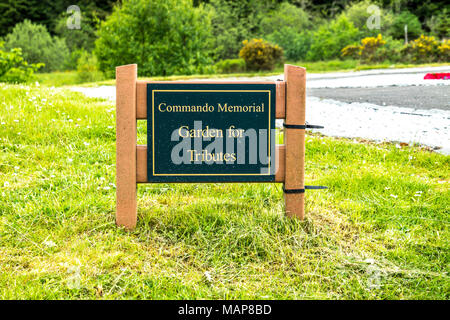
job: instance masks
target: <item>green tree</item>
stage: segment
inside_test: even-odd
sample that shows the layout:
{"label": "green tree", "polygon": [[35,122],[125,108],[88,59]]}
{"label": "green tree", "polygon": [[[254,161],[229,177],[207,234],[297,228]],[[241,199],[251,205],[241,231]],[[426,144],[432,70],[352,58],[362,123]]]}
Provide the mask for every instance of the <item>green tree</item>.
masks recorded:
{"label": "green tree", "polygon": [[67,8],[71,5],[77,5],[81,10],[82,17],[95,15],[103,20],[111,11],[114,3],[121,0],[79,0],[75,1],[71,0],[0,0],[0,36],[3,36],[11,32],[14,25],[27,19],[35,23],[41,24],[45,25],[48,31],[53,34],[56,26],[60,17],[66,13]]}
{"label": "green tree", "polygon": [[450,37],[450,10],[444,9],[439,13],[426,20],[428,28],[429,28],[432,34],[441,39]]}
{"label": "green tree", "polygon": [[310,28],[312,25],[312,19],[309,13],[301,8],[295,6],[287,2],[283,2],[276,9],[269,12],[264,12],[260,13],[260,30],[263,35],[268,35],[283,28],[287,27],[298,33]]}
{"label": "green tree", "polygon": [[433,16],[439,15],[442,11],[447,10],[447,12],[450,12],[450,2],[447,0],[379,0],[384,8],[389,8],[396,13],[400,13],[400,11],[408,11],[412,13],[417,16],[420,22],[423,23],[429,18]]}
{"label": "green tree", "polygon": [[389,30],[389,34],[396,39],[400,39],[404,38],[405,33],[404,29],[407,24],[408,36],[409,40],[419,37],[423,32],[421,24],[417,16],[407,11],[403,11],[400,15],[396,16],[394,20],[392,25]]}
{"label": "green tree", "polygon": [[272,0],[211,0],[208,8],[212,13],[212,33],[215,40],[216,56],[219,59],[227,59],[236,58],[242,46],[242,41],[261,36],[265,32],[262,32],[260,23],[264,13],[268,12],[276,7],[276,1]]}
{"label": "green tree", "polygon": [[272,42],[279,45],[283,49],[285,57],[290,60],[297,61],[306,59],[307,54],[311,46],[313,40],[312,36],[312,32],[308,31],[308,30],[300,32],[296,31],[292,28],[288,27],[284,27],[274,32],[267,37]]}
{"label": "green tree", "polygon": [[56,34],[62,38],[64,38],[69,49],[72,52],[79,49],[83,49],[90,52],[94,49],[95,45],[96,36],[95,19],[91,17],[82,15],[80,23],[80,29],[71,29],[67,28],[67,17],[65,16],[59,18],[56,24],[55,30]]}
{"label": "green tree", "polygon": [[97,39],[96,28],[96,21],[95,17],[91,17],[88,15],[81,15],[80,29],[71,29],[67,28],[67,16],[60,17],[55,28],[56,33],[62,38],[64,38],[67,46],[70,52],[70,56],[66,63],[67,69],[76,69],[78,60],[86,51],[90,53],[95,47],[95,40]]}
{"label": "green tree", "polygon": [[212,61],[211,56],[212,45],[210,34],[210,18],[208,14],[202,7],[194,8],[191,1],[187,0],[124,0],[121,6],[117,6],[107,20],[101,24],[96,42],[96,47],[94,51],[98,59],[100,70],[104,72],[109,76],[113,75],[116,66],[133,63],[138,63],[140,75],[152,76],[157,75],[205,73]]}
{"label": "green tree", "polygon": [[21,48],[24,60],[30,63],[44,63],[45,65],[42,69],[42,71],[46,72],[64,69],[65,64],[69,56],[69,51],[63,39],[56,37],[52,37],[47,30],[45,26],[33,23],[26,19],[25,21],[16,25],[10,34],[6,35],[5,40],[5,48],[10,50],[14,48]]}
{"label": "green tree", "polygon": [[305,59],[307,51],[309,50],[312,40],[311,33],[307,30],[312,28],[315,19],[306,11],[301,8],[286,2],[282,2],[276,9],[266,13],[261,13],[261,23],[260,21],[261,32],[263,36],[272,42],[282,47],[286,58],[290,60],[296,60]]}
{"label": "green tree", "polygon": [[33,79],[33,73],[43,66],[43,63],[35,64],[29,64],[23,59],[21,49],[16,47],[9,52],[4,51],[3,48],[4,43],[0,41],[0,82],[15,83],[27,82]]}
{"label": "green tree", "polygon": [[[393,14],[388,10],[386,10],[378,6],[375,2],[368,0],[362,0],[364,1],[356,2],[352,3],[345,8],[341,15],[345,15],[348,19],[357,28],[361,31],[361,38],[374,36],[385,33],[390,27],[392,25],[394,18]],[[377,26],[375,17],[377,14],[379,17],[379,25]],[[370,28],[368,27],[368,21]]]}
{"label": "green tree", "polygon": [[338,58],[341,56],[341,49],[348,45],[358,42],[360,31],[354,27],[353,23],[349,21],[347,17],[342,16],[320,27],[313,35],[313,42],[307,56],[307,60],[324,60]]}

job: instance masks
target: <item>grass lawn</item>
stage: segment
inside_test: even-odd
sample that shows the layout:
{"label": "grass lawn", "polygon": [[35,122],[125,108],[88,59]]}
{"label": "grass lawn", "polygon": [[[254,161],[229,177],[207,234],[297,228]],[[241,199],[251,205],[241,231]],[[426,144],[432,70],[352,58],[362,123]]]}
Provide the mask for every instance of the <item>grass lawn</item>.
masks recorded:
{"label": "grass lawn", "polygon": [[[385,63],[369,65],[360,65],[358,61],[354,60],[333,60],[329,61],[307,62],[298,62],[288,61],[287,63],[299,66],[305,67],[309,73],[343,72],[348,71],[355,71],[377,69],[393,69],[419,67],[444,66],[448,66],[448,63],[418,64],[397,64]],[[219,74],[187,75],[147,77],[140,77],[140,79],[153,80],[179,80],[217,78],[242,77],[262,77],[282,74],[284,66],[278,66],[275,70],[268,72],[267,71],[227,74]],[[83,83],[77,76],[77,71],[68,71],[64,72],[42,73],[36,74],[36,81],[45,86],[55,86],[76,85]],[[89,83],[84,85],[90,86],[105,85],[115,85],[115,79],[109,79]]]}
{"label": "grass lawn", "polygon": [[[130,234],[115,226],[115,108],[113,103],[61,89],[0,84],[0,299],[92,299],[99,298],[191,299],[212,298],[236,299],[450,299],[449,259],[450,157],[411,147],[396,148],[393,144],[359,143],[353,140],[328,138],[315,135],[307,135],[306,184],[328,185],[329,190],[307,192],[307,218],[304,222],[284,217],[281,184],[168,184],[142,185],[138,188],[138,227]],[[138,141],[145,144],[145,122],[140,122]]]}

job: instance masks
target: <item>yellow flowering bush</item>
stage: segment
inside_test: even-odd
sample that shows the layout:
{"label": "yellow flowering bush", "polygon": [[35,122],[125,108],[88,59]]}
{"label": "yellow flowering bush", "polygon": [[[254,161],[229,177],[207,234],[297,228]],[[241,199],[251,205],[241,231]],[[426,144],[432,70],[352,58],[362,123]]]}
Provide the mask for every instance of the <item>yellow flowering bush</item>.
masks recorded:
{"label": "yellow flowering bush", "polygon": [[278,62],[282,61],[283,52],[282,48],[277,45],[273,45],[270,43],[262,39],[252,39],[251,41],[245,40],[243,42],[243,46],[239,53],[240,57],[245,60],[246,66],[248,70],[272,70]]}
{"label": "yellow flowering bush", "polygon": [[341,55],[342,57],[359,58],[360,45],[348,45],[341,50]]}
{"label": "yellow flowering bush", "polygon": [[381,61],[387,57],[378,53],[380,50],[387,42],[383,39],[381,33],[376,37],[366,37],[361,40],[361,45],[349,45],[345,47],[341,50],[341,56],[346,57],[359,58],[362,63],[372,63]]}
{"label": "yellow flowering bush", "polygon": [[420,37],[411,42],[409,46],[409,50],[408,50],[411,55],[413,62],[431,62],[437,59],[439,44],[433,36],[426,36],[422,34]]}
{"label": "yellow flowering bush", "polygon": [[381,62],[385,60],[418,63],[426,63],[439,61],[446,62],[450,62],[450,40],[437,41],[433,36],[422,35],[418,38],[410,42],[406,45],[403,45],[400,40],[394,40],[389,37],[385,40],[380,33],[377,37],[368,37],[361,40],[361,45],[351,45],[344,47],[341,51],[341,56],[346,57],[359,58],[361,63],[374,63]]}
{"label": "yellow flowering bush", "polygon": [[387,43],[383,39],[381,34],[377,34],[379,35],[376,37],[367,37],[361,40],[361,44],[359,52],[360,58],[363,63],[371,63],[376,62],[383,58],[376,55],[377,49],[378,49],[382,47]]}
{"label": "yellow flowering bush", "polygon": [[448,40],[444,40],[438,47],[439,60],[443,61],[444,62],[449,62],[450,60],[450,39],[446,39]]}

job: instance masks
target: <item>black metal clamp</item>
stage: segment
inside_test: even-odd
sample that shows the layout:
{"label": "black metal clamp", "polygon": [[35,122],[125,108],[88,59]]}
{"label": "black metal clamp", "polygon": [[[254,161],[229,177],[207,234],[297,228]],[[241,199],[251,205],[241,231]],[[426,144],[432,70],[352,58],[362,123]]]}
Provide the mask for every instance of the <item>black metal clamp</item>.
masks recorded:
{"label": "black metal clamp", "polygon": [[285,189],[283,186],[283,192],[287,194],[304,193],[306,189],[307,190],[315,190],[328,189],[328,187],[324,186],[313,186],[305,185],[305,187],[301,189]]}
{"label": "black metal clamp", "polygon": [[[304,193],[306,189],[307,190],[319,190],[326,189],[329,187],[323,186],[313,186],[305,185],[304,188],[300,189],[284,189],[284,186],[283,188],[283,192],[289,194]],[[320,129],[324,128],[324,126],[316,125],[312,125],[305,123],[307,124],[301,125],[289,124],[283,123],[283,127],[287,128],[288,129]]]}
{"label": "black metal clamp", "polygon": [[302,125],[289,124],[283,123],[283,127],[287,128],[288,129],[320,129],[324,128],[324,126],[316,125],[312,125],[308,124]]}

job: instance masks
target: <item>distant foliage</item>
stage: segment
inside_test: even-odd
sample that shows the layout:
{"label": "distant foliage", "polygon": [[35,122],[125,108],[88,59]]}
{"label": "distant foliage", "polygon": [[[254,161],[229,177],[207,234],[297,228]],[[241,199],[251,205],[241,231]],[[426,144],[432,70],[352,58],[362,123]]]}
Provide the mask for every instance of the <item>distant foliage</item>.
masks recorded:
{"label": "distant foliage", "polygon": [[274,32],[268,36],[268,40],[281,46],[283,49],[286,59],[296,61],[305,60],[310,49],[313,39],[312,32],[307,31],[297,32],[293,28],[287,27],[283,27],[283,28]]}
{"label": "distant foliage", "polygon": [[62,38],[64,38],[70,53],[66,63],[65,67],[72,70],[77,68],[77,62],[81,55],[85,51],[92,52],[95,46],[96,34],[95,22],[94,19],[81,14],[80,29],[71,29],[67,28],[67,16],[65,15],[58,20],[55,29],[56,34]]}
{"label": "distant foliage", "polygon": [[212,40],[210,36],[210,18],[208,14],[202,7],[194,8],[189,0],[124,0],[121,6],[116,7],[113,12],[101,26],[98,32],[99,37],[96,42],[95,53],[98,59],[100,70],[104,72],[110,77],[114,75],[115,67],[121,65],[135,63],[139,65],[139,75],[153,76],[158,75],[184,74],[205,73],[211,71],[211,62]]}
{"label": "distant foliage", "polygon": [[207,6],[208,10],[211,14],[212,36],[214,41],[215,55],[217,59],[233,59],[237,57],[243,40],[258,37],[266,33],[261,29],[261,20],[268,12],[276,7],[275,2],[271,0],[211,0]]}
{"label": "distant foliage", "polygon": [[98,66],[97,59],[94,55],[89,53],[85,51],[82,51],[79,58],[77,62],[77,79],[79,83],[87,82],[91,82],[98,81],[103,79],[102,73],[98,70]]}
{"label": "distant foliage", "polygon": [[[389,29],[392,24],[394,19],[394,15],[388,10],[383,9],[375,1],[365,0],[360,2],[353,2],[347,6],[341,14],[342,15],[348,18],[349,21],[352,22],[355,27],[360,30],[360,37],[369,37],[373,36],[376,37],[378,33],[385,33]],[[379,14],[379,30],[377,25],[371,25],[377,21],[371,16],[377,15],[375,14]],[[370,29],[369,30],[368,23],[370,21],[370,26],[374,28]],[[376,8],[379,10],[372,10]]]}
{"label": "distant foliage", "polygon": [[420,21],[424,21],[432,16],[437,15],[445,10],[449,13],[450,8],[450,4],[448,0],[378,0],[376,1],[386,8],[392,8],[395,12],[402,11],[408,11],[415,15]]}
{"label": "distant foliage", "polygon": [[63,70],[66,62],[69,57],[69,51],[63,39],[56,37],[52,37],[44,26],[33,23],[26,19],[25,21],[16,25],[10,34],[6,35],[5,40],[5,48],[10,50],[14,48],[21,48],[23,59],[29,63],[44,63],[45,65],[41,71],[48,72],[59,70]]}
{"label": "distant foliage", "polygon": [[35,64],[29,64],[23,59],[21,49],[17,48],[13,49],[9,52],[3,50],[3,42],[0,42],[0,82],[14,83],[18,83],[27,82],[33,79],[33,75],[39,68],[43,67],[43,63]]}
{"label": "distant foliage", "polygon": [[276,64],[281,62],[283,55],[283,51],[278,45],[274,45],[262,39],[252,39],[251,41],[245,40],[243,42],[243,47],[240,51],[239,56],[245,60],[246,66],[248,70],[272,70]]}
{"label": "distant foliage", "polygon": [[421,24],[417,16],[407,11],[405,11],[400,14],[396,16],[391,26],[388,31],[391,36],[396,39],[404,39],[405,32],[404,29],[405,25],[407,25],[407,33],[409,39],[413,39],[419,37],[423,31]]}
{"label": "distant foliage", "polygon": [[312,18],[310,14],[306,11],[294,5],[287,2],[282,2],[277,8],[271,11],[267,12],[262,12],[260,15],[260,23],[259,25],[260,29],[260,33],[264,35],[268,35],[273,33],[282,29],[288,29],[293,31],[299,33],[303,31],[312,27]]}
{"label": "distant foliage", "polygon": [[308,30],[313,27],[313,18],[310,13],[294,5],[287,2],[282,2],[277,8],[269,12],[261,14],[260,31],[264,38],[275,44],[278,44],[281,48],[282,46],[285,57],[290,60],[300,60],[305,59],[312,42],[312,34]]}
{"label": "distant foliage", "polygon": [[[287,60],[294,63],[301,61],[325,61],[339,59],[358,59],[362,63],[371,63],[377,61],[428,61],[412,43],[406,46],[400,42],[404,39],[404,26],[408,25],[408,40],[416,39],[422,34],[434,37],[439,42],[450,37],[450,7],[448,0],[344,0],[336,1],[314,0],[78,0],[74,3],[63,0],[0,0],[0,35],[6,40],[5,47],[9,50],[18,47],[22,48],[23,58],[31,63],[44,62],[45,66],[41,71],[49,71],[69,69],[76,70],[85,51],[94,53],[100,70],[109,78],[113,77],[115,66],[130,63],[138,63],[140,75],[161,75],[221,72],[240,72],[248,66],[242,67],[242,60],[237,60],[244,40],[261,38],[279,46]],[[81,10],[81,30],[67,28],[68,18],[73,14],[65,12],[70,4],[76,4]],[[376,38],[381,33],[386,43],[372,50],[368,47],[359,55],[360,40],[366,38]],[[448,61],[445,43],[441,50],[436,49],[432,56],[428,57],[430,61]]]}
{"label": "distant foliage", "polygon": [[332,59],[341,57],[341,51],[346,45],[353,44],[359,40],[359,30],[344,16],[342,16],[337,19],[320,27],[313,35],[313,42],[307,55],[307,59],[312,61]]}
{"label": "distant foliage", "polygon": [[80,29],[71,29],[67,28],[67,22],[68,16],[65,15],[58,20],[55,28],[55,32],[62,38],[66,39],[66,44],[71,52],[79,49],[83,49],[87,51],[92,51],[95,46],[96,35],[95,22],[90,18],[81,15],[80,25]]}
{"label": "distant foliage", "polygon": [[112,10],[112,6],[119,0],[78,0],[74,1],[64,0],[0,0],[0,36],[3,36],[11,32],[13,27],[18,23],[22,22],[27,19],[35,23],[44,25],[52,34],[58,22],[58,20],[70,5],[77,5],[81,9],[82,17],[94,14],[101,19],[108,15]]}
{"label": "distant foliage", "polygon": [[224,60],[221,60],[215,64],[215,65],[217,72],[222,73],[236,73],[245,72],[246,70],[246,65],[245,60],[241,59],[228,59]]}
{"label": "distant foliage", "polygon": [[76,70],[78,65],[78,61],[82,55],[82,54],[86,52],[86,50],[81,48],[82,49],[74,49],[74,50],[70,52],[68,59],[67,59],[65,64],[65,68],[69,70]]}
{"label": "distant foliage", "polygon": [[438,14],[434,15],[426,20],[427,21],[427,25],[431,32],[431,34],[441,39],[444,38],[450,38],[450,8],[444,8],[444,9],[438,12]]}

